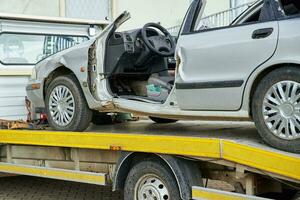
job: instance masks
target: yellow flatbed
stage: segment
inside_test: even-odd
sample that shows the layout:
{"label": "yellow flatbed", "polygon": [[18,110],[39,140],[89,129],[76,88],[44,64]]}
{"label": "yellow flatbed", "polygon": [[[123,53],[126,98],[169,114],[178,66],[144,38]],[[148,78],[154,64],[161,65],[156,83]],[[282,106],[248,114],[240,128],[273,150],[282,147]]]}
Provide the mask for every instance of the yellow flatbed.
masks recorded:
{"label": "yellow flatbed", "polygon": [[[160,125],[152,123],[146,120],[142,120],[137,122],[100,126],[92,126],[88,131],[83,133],[21,130],[0,130],[0,144],[9,146],[25,146],[47,148],[62,148],[79,149],[98,150],[115,153],[124,152],[133,152],[169,155],[216,163],[223,163],[228,166],[242,167],[244,171],[248,171],[285,180],[296,184],[300,183],[300,155],[289,153],[272,148],[261,142],[253,124],[245,122],[241,123],[225,122],[179,122],[175,124]],[[86,171],[81,174],[77,174],[63,169],[58,172],[51,168],[42,168],[45,166],[29,166],[23,163],[19,165],[13,162],[14,156],[6,149],[6,157],[11,157],[0,163],[0,172],[23,174],[77,181],[84,179],[86,180],[82,182],[93,183],[97,182],[101,185],[106,184],[105,173],[98,173],[90,174]],[[193,190],[194,199],[198,199],[200,194],[208,194],[195,186]],[[74,158],[75,165],[76,169],[76,158]]]}

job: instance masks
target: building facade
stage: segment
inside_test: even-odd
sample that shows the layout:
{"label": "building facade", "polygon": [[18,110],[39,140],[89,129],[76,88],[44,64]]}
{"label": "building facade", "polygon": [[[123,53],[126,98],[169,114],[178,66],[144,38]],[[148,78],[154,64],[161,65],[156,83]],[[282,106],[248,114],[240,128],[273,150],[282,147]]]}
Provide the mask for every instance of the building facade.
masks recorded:
{"label": "building facade", "polygon": [[[140,27],[149,22],[159,22],[166,27],[178,26],[181,22],[191,1],[192,0],[114,0],[37,0],[0,0],[1,5],[0,12],[4,12],[24,14],[54,16],[91,19],[112,19],[116,17],[121,13],[126,10],[130,12],[132,17],[130,21],[123,25],[123,29],[132,29]],[[205,14],[207,16],[253,1],[254,0],[207,0],[207,6]]]}
{"label": "building facade", "polygon": [[0,0],[1,5],[0,12],[7,13],[12,13],[33,15],[63,17],[79,18],[88,19],[104,19],[109,16],[110,11],[109,6],[111,0],[87,0],[89,1],[83,0]]}

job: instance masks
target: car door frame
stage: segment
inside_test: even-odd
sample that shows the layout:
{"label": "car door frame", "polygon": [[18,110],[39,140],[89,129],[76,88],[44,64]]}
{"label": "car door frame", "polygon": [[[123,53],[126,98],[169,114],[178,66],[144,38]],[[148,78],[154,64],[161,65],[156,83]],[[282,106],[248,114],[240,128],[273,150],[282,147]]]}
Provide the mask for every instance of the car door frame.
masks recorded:
{"label": "car door frame", "polygon": [[[196,22],[202,9],[203,4],[203,0],[194,0],[191,4],[190,8],[189,8],[181,27],[179,34],[179,38],[182,35],[195,34],[203,32],[215,31],[216,30],[231,28],[242,26],[246,26],[250,24],[263,23],[267,21],[258,22],[252,22],[240,24],[236,24],[236,21],[240,21],[243,16],[247,15],[253,11],[251,9],[251,11],[247,9],[247,13],[243,13],[234,20],[230,25],[202,30],[199,30],[193,31],[194,27],[195,29]],[[271,8],[273,12],[273,15],[268,21],[278,21],[282,16],[281,12],[277,9],[281,8],[279,4],[280,3],[275,0],[260,0],[265,3],[269,3]]]}
{"label": "car door frame", "polygon": [[[234,28],[242,26],[246,26],[254,24],[269,22],[278,21],[278,19],[281,15],[281,14],[278,9],[278,7],[280,7],[278,2],[274,0],[263,0],[263,4],[269,4],[270,8],[271,14],[268,19],[263,21],[257,22],[251,22],[239,24],[232,24],[228,26],[226,26],[214,28],[203,30],[199,30],[193,31],[196,25],[195,21],[196,22],[199,17],[200,12],[204,11],[203,10],[202,8],[203,2],[202,0],[193,0],[192,4],[196,2],[197,2],[197,5],[194,5],[194,8],[190,8],[189,13],[187,13],[186,18],[183,23],[179,35],[179,37],[183,35],[196,34],[200,34],[206,32],[214,31],[223,29],[227,29]],[[237,111],[241,109],[243,105],[244,101],[244,95],[247,83],[247,82],[249,78],[253,72],[251,73],[250,73],[248,78],[244,80],[242,86],[241,84],[242,90],[242,97],[239,108],[235,110],[231,110],[233,111]],[[179,63],[178,67],[180,68],[184,68],[185,67],[181,62],[180,64],[180,58],[179,53],[177,48],[176,53],[176,55],[175,53],[177,60],[179,57]],[[243,15],[245,17],[249,15],[249,13],[254,12],[252,11],[247,11],[249,12],[242,13],[241,16],[237,17],[238,21],[241,20]],[[178,82],[177,78],[175,82],[176,88],[177,91],[178,89]],[[256,67],[253,71],[258,68],[270,59],[270,57],[268,60]],[[274,54],[276,50],[277,49],[275,49]],[[206,109],[202,109],[205,111]],[[206,110],[208,111],[211,109]],[[177,72],[179,72],[178,69]],[[230,110],[225,110],[228,111]]]}

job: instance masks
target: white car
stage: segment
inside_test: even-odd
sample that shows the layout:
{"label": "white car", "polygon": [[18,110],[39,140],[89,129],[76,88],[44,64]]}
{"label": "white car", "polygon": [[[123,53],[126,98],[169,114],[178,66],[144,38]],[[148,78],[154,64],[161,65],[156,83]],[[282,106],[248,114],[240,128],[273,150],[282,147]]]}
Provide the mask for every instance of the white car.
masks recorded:
{"label": "white car", "polygon": [[[142,29],[120,32],[116,32],[117,28],[129,18],[129,14],[125,12],[96,37],[80,45],[61,52],[47,58],[36,65],[27,88],[29,98],[39,110],[45,110],[50,124],[55,130],[68,131],[83,131],[88,127],[92,116],[94,112],[129,112],[150,117],[156,122],[174,122],[181,119],[254,121],[259,132],[265,142],[277,148],[292,152],[300,153],[300,13],[300,2],[296,0],[269,0],[259,1],[245,11],[228,26],[216,28],[204,28],[200,23],[206,2],[202,0],[194,0],[191,4],[184,19],[176,45],[168,30],[155,23],[146,24]],[[174,76],[168,73],[168,61],[175,54],[176,64]]]}

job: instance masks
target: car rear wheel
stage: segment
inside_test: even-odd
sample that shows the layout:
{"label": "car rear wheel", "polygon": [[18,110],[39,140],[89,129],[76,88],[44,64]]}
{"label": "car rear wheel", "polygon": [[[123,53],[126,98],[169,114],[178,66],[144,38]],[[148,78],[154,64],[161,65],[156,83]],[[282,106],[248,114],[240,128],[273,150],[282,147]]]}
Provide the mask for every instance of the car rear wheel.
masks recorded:
{"label": "car rear wheel", "polygon": [[275,147],[289,152],[300,153],[300,69],[296,67],[285,67],[283,68],[277,69],[271,72],[264,77],[259,84],[253,96],[252,107],[253,118],[259,133],[265,142]]}
{"label": "car rear wheel", "polygon": [[79,85],[75,77],[71,75],[65,76],[60,76],[54,79],[46,90],[46,95],[45,100],[47,117],[50,125],[54,130],[63,131],[84,131],[89,125],[92,118],[92,112],[89,108]]}
{"label": "car rear wheel", "polygon": [[150,116],[149,118],[154,122],[160,124],[174,123],[178,121],[179,120],[169,119],[162,118],[152,117]]}
{"label": "car rear wheel", "polygon": [[133,166],[128,175],[125,183],[124,196],[124,200],[142,200],[146,199],[167,200],[176,200],[181,199],[180,196],[178,187],[177,182],[174,176],[169,168],[163,163],[155,159],[150,158],[145,160],[141,161]]}

